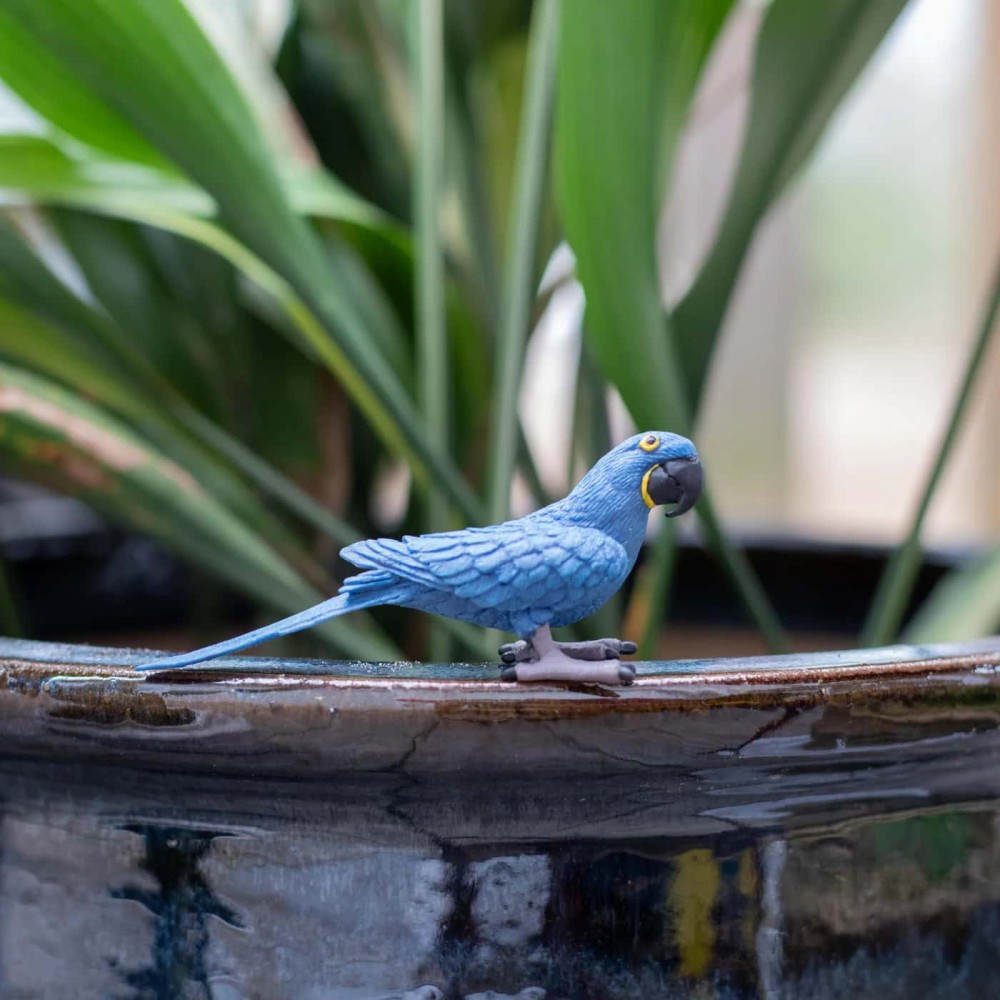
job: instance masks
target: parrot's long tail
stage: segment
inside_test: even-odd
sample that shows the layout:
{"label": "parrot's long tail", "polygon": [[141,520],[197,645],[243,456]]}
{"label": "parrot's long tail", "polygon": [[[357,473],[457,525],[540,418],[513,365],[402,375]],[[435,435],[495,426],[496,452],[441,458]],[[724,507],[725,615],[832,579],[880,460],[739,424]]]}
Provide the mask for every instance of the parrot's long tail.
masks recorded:
{"label": "parrot's long tail", "polygon": [[248,648],[274,638],[305,630],[328,619],[353,611],[393,602],[399,595],[398,580],[389,573],[376,571],[359,574],[349,579],[337,595],[312,607],[270,624],[227,640],[189,652],[159,658],[136,666],[137,671],[161,670],[184,667]]}

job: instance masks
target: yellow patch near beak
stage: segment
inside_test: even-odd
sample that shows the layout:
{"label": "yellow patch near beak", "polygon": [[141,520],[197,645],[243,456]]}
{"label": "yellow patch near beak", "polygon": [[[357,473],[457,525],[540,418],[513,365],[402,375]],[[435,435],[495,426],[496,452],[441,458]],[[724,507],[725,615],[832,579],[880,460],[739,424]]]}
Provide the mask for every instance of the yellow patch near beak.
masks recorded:
{"label": "yellow patch near beak", "polygon": [[657,467],[657,465],[653,465],[645,474],[642,480],[641,490],[643,499],[649,509],[653,509],[656,505],[650,496],[648,489],[649,480],[652,473]]}

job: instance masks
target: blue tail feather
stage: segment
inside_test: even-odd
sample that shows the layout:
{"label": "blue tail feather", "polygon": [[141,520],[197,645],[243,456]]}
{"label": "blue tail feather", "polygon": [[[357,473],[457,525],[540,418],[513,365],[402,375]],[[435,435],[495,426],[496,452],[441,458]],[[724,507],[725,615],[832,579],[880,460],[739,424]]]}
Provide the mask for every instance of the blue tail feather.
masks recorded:
{"label": "blue tail feather", "polygon": [[[371,586],[357,585],[368,573],[351,579],[354,585],[325,601],[278,621],[227,640],[192,651],[163,657],[135,666],[136,671],[145,671],[171,669],[189,666],[223,655],[240,651],[272,639],[304,630],[331,618],[353,611],[391,602],[394,595],[391,589],[385,587],[386,580],[370,580]],[[386,577],[390,574],[377,574]]]}

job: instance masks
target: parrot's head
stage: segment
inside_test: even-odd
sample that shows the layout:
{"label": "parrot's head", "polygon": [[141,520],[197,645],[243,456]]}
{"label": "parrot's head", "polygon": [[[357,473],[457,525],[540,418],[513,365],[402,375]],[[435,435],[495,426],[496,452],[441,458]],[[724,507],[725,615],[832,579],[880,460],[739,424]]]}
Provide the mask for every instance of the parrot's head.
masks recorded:
{"label": "parrot's head", "polygon": [[701,495],[704,481],[704,472],[694,445],[688,438],[669,432],[653,431],[635,435],[612,450],[601,462],[611,462],[613,473],[618,480],[624,479],[628,487],[636,489],[649,509],[663,505],[670,505],[666,517],[676,517],[688,511]]}

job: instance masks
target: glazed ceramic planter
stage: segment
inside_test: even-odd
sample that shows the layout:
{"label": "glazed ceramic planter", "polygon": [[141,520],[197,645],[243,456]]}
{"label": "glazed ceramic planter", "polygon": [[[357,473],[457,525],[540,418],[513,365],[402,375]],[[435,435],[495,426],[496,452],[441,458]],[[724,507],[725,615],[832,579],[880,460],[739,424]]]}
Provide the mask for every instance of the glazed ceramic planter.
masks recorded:
{"label": "glazed ceramic planter", "polygon": [[0,649],[0,995],[14,997],[285,997],[346,1000],[461,998],[670,998],[991,996],[1000,943],[1000,639],[973,644],[775,658],[640,664],[637,684],[626,689],[519,687],[496,682],[496,666],[371,665],[251,659],[140,679],[129,671],[135,652],[8,641]]}
{"label": "glazed ceramic planter", "polygon": [[[847,726],[860,705],[869,714],[884,700],[892,712],[909,703],[919,716],[935,700],[976,704],[1000,686],[1000,639],[969,644],[734,659],[639,663],[635,685],[623,688],[512,685],[499,681],[497,665],[383,664],[231,658],[184,670],[137,675],[130,670],[146,653],[11,640],[0,642],[0,719],[6,751],[102,760],[111,752],[128,755],[130,764],[179,770],[319,777],[392,771],[405,764],[407,773],[460,775],[600,773],[690,766],[727,767],[735,747],[747,750],[767,734],[794,741],[841,716]],[[820,743],[830,752],[837,753],[834,733]]]}

